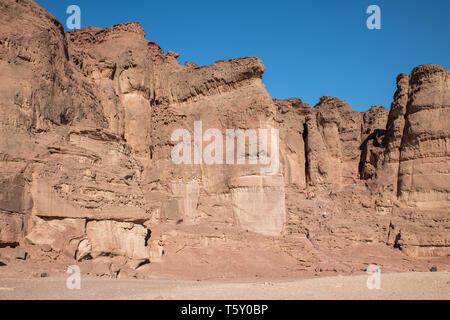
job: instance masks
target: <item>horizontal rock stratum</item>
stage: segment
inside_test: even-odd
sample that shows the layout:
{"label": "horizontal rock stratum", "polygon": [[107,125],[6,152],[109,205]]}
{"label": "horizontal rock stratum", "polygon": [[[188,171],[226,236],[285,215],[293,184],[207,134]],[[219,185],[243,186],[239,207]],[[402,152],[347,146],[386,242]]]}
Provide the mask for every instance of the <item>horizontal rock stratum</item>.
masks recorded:
{"label": "horizontal rock stratum", "polygon": [[[156,43],[146,40],[144,29],[137,23],[126,23],[104,29],[91,27],[65,33],[60,22],[31,0],[2,0],[0,4],[0,167],[0,262],[25,274],[28,266],[42,266],[64,272],[62,265],[79,264],[86,273],[121,277],[144,276],[154,272],[189,275],[188,269],[244,275],[260,272],[347,272],[368,265],[364,252],[390,258],[383,262],[389,270],[406,270],[426,268],[418,257],[444,257],[444,268],[449,268],[450,134],[450,70],[437,65],[420,65],[410,75],[400,74],[397,79],[397,89],[390,111],[378,105],[365,112],[354,111],[343,99],[325,96],[312,108],[300,99],[272,100],[261,81],[265,66],[256,56],[218,62],[208,66],[198,66],[194,63],[179,64],[176,53],[163,51]],[[261,165],[175,165],[171,159],[173,130],[184,128],[193,133],[195,121],[202,121],[204,129],[278,129],[280,166],[276,175],[261,175]]]}

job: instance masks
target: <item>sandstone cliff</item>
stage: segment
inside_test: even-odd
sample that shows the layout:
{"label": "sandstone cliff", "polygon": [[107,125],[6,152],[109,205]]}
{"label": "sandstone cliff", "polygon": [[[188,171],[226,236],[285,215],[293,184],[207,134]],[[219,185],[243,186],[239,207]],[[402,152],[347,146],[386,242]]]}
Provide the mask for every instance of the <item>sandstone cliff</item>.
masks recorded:
{"label": "sandstone cliff", "polygon": [[[364,267],[367,257],[355,250],[361,246],[403,262],[391,268],[400,270],[426,267],[412,257],[425,256],[449,257],[449,106],[450,101],[449,70],[436,65],[423,65],[397,79],[398,88],[390,111],[378,106],[364,112],[354,111],[346,102],[334,97],[323,97],[313,108],[299,99],[273,100],[261,82],[265,67],[258,58],[250,57],[217,62],[209,66],[180,65],[176,53],[163,51],[156,43],[147,40],[139,23],[127,23],[104,29],[91,27],[65,33],[60,22],[31,0],[18,1],[7,0],[0,2],[0,76],[0,261],[15,266],[18,252],[27,251],[21,271],[33,263],[64,272],[59,264],[81,264],[85,273],[123,277],[145,276],[154,271],[182,273],[185,262],[200,270],[206,268],[237,273],[266,267],[272,271],[345,272]],[[270,156],[275,152],[272,144],[263,150],[253,148],[255,143],[247,139],[245,151],[235,157],[247,159],[243,164],[174,164],[170,155],[176,143],[171,138],[174,130],[184,128],[194,137],[196,120],[202,122],[202,132],[215,128],[224,134],[227,129],[279,130],[279,170],[266,175],[267,165],[251,162],[263,153]],[[305,200],[305,193],[314,193],[314,200]]]}

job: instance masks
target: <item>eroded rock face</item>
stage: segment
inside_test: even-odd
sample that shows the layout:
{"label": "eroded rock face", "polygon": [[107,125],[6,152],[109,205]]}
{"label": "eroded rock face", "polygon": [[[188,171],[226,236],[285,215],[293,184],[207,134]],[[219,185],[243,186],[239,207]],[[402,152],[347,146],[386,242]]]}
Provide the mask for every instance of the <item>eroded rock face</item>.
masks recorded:
{"label": "eroded rock face", "polygon": [[285,210],[285,202],[284,181],[282,176],[242,176],[231,182],[231,197],[233,205],[233,210],[238,226],[244,229],[271,236],[278,236],[282,233],[286,221]]}
{"label": "eroded rock face", "polygon": [[389,112],[388,110],[381,106],[375,106],[364,113],[363,120],[361,152],[359,167],[360,178],[367,180],[371,179],[375,177],[377,168],[380,166],[383,160],[384,146],[383,139],[385,138],[386,130],[385,130]]}
{"label": "eroded rock face", "polygon": [[[64,33],[62,25],[46,11],[32,1],[3,1],[0,5],[0,15],[3,21],[7,21],[2,28],[0,43],[1,88],[0,93],[0,127],[1,191],[0,195],[1,229],[0,245],[29,245],[49,247],[56,253],[71,258],[81,255],[77,251],[81,241],[89,238],[85,229],[86,219],[130,221],[141,224],[147,220],[149,214],[140,185],[143,166],[131,156],[139,153],[139,147],[125,141],[124,123],[116,124],[112,119],[123,122],[126,117],[113,114],[103,102],[100,85],[72,60],[78,57],[71,52],[70,37]],[[134,99],[124,96],[131,109],[139,109]],[[130,81],[122,80],[121,92],[133,91],[127,85]],[[118,58],[124,66],[128,63],[126,58]],[[141,252],[146,249],[145,240],[141,245]],[[115,35],[107,31],[102,37]],[[80,248],[85,251],[90,246],[84,245]]]}
{"label": "eroded rock face", "polygon": [[437,65],[423,65],[415,68],[409,76],[402,74],[398,76],[397,83],[398,89],[394,97],[386,128],[384,157],[382,165],[378,171],[378,185],[380,192],[384,194],[391,193],[394,199],[398,198],[403,203],[423,208],[448,208],[449,198],[448,188],[449,152],[448,147],[450,124],[448,120],[449,112],[449,70]]}
{"label": "eroded rock face", "polygon": [[307,118],[307,133],[306,137],[308,168],[307,167],[309,185],[325,188],[339,189],[344,185],[350,184],[357,178],[358,166],[360,154],[362,118],[362,113],[352,110],[349,105],[340,99],[326,96],[321,98],[319,103],[314,107],[311,114]]}
{"label": "eroded rock face", "polygon": [[99,256],[112,254],[113,255],[123,256],[135,260],[145,260],[149,258],[149,255],[146,248],[146,243],[148,234],[148,230],[143,226],[127,222],[118,222],[110,220],[105,221],[91,221],[86,224],[86,232],[91,244],[91,256],[95,258]]}
{"label": "eroded rock face", "polygon": [[397,89],[390,111],[383,143],[383,149],[378,148],[375,153],[377,158],[373,190],[378,192],[377,203],[382,212],[390,212],[393,217],[391,222],[396,228],[391,231],[398,240],[398,244],[404,247],[409,254],[419,256],[448,255],[448,232],[441,227],[448,224],[449,202],[449,134],[450,130],[449,113],[450,95],[449,70],[437,65],[422,65],[413,69],[410,75],[400,74],[397,79]]}
{"label": "eroded rock face", "polygon": [[21,240],[23,235],[22,228],[23,223],[22,216],[16,214],[12,214],[4,212],[0,212],[0,246],[8,246],[6,245],[14,246],[18,245]]}
{"label": "eroded rock face", "polygon": [[[127,23],[104,29],[91,27],[65,33],[57,20],[31,0],[20,1],[4,0],[0,5],[0,63],[0,247],[24,247],[33,252],[31,258],[80,263],[90,274],[123,277],[138,277],[149,272],[148,261],[177,269],[169,262],[181,252],[190,252],[186,261],[192,261],[192,257],[210,261],[210,252],[232,252],[247,243],[264,256],[272,252],[278,262],[280,252],[301,262],[301,270],[315,271],[317,265],[328,265],[330,251],[361,243],[381,244],[399,248],[414,256],[446,256],[448,250],[449,152],[449,69],[432,65],[418,66],[409,76],[402,74],[397,79],[398,89],[389,113],[384,107],[373,107],[365,113],[352,110],[346,102],[337,98],[325,96],[312,109],[300,99],[272,100],[261,81],[265,66],[255,57],[218,61],[210,66],[180,65],[174,52],[165,53],[157,44],[146,39],[144,29],[137,23]],[[248,138],[244,141],[247,149],[235,154],[233,164],[206,163],[174,164],[171,151],[179,141],[172,140],[172,132],[184,128],[194,141],[195,123],[200,121],[203,133],[215,128],[222,135],[224,148],[228,129],[277,131],[279,145],[278,162],[271,172],[267,164],[249,161],[265,154],[270,157],[277,153],[271,142],[263,147]],[[338,270],[348,270],[348,265],[335,256],[333,262]],[[213,143],[205,138],[201,149],[205,152]],[[313,200],[305,199],[306,193],[315,193]]]}
{"label": "eroded rock face", "polygon": [[28,221],[27,230],[25,240],[27,242],[34,245],[48,245],[55,251],[62,253],[69,257],[73,257],[78,247],[79,242],[84,238],[86,221],[83,219],[75,219],[67,218],[59,220],[49,220],[47,221],[42,218],[33,215]]}
{"label": "eroded rock face", "polygon": [[433,65],[424,65],[414,69],[410,75],[409,98],[405,118],[405,125],[401,148],[398,188],[397,192],[400,200],[408,203],[412,203],[420,207],[437,207],[448,208],[450,199],[448,189],[450,179],[449,162],[450,152],[449,148],[450,138],[450,116],[450,71],[439,66]]}
{"label": "eroded rock face", "polygon": [[299,99],[289,99],[283,100],[273,99],[277,108],[277,112],[275,120],[280,128],[280,140],[281,160],[284,165],[284,175],[286,184],[297,187],[301,190],[305,189],[307,184],[306,157],[305,149],[306,147],[306,118],[311,112],[310,106]]}

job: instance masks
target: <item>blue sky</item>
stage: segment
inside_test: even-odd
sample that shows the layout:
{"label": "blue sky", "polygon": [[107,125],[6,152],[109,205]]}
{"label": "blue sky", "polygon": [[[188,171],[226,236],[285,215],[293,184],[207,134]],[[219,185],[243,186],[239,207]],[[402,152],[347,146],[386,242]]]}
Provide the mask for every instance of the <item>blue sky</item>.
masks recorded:
{"label": "blue sky", "polygon": [[[66,8],[73,3],[81,8],[81,27],[94,26],[105,27],[134,20],[142,24],[147,33],[147,39],[157,42],[166,51],[174,51],[180,54],[179,62],[190,61],[202,65],[210,64],[218,60],[247,56],[258,56],[267,67],[262,81],[273,98],[299,97],[313,106],[322,95],[336,96],[347,101],[353,109],[364,111],[374,105],[383,105],[389,109],[395,89],[395,78],[401,72],[408,73],[418,64],[433,63],[450,67],[450,0],[370,0],[262,1],[229,0],[225,1],[203,0],[188,1],[138,0],[117,1],[91,0],[36,0],[39,4],[48,10],[65,25],[67,19]],[[366,8],[373,3],[381,8],[381,30],[369,30],[366,26]]]}

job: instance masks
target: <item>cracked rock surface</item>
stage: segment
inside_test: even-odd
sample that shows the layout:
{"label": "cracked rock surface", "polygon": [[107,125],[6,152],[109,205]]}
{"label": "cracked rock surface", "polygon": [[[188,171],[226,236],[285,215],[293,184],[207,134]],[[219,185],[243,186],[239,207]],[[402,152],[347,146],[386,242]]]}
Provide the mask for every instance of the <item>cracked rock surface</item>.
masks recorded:
{"label": "cracked rock surface", "polygon": [[[450,70],[438,65],[422,65],[397,77],[397,89],[390,111],[378,105],[365,112],[356,111],[340,98],[325,96],[312,108],[300,99],[272,99],[261,82],[265,67],[257,57],[222,60],[208,66],[198,66],[194,63],[179,64],[176,52],[164,52],[156,43],[148,40],[142,27],[134,22],[103,28],[90,27],[65,33],[60,22],[32,0],[1,0],[0,6],[0,163],[0,276],[29,277],[38,269],[63,274],[69,264],[78,264],[84,273],[99,276],[144,278],[156,273],[186,278],[280,276],[345,273],[364,270],[369,264],[377,264],[390,271],[428,271],[431,265],[449,271],[450,131]],[[184,128],[194,135],[194,122],[202,120],[203,130],[216,129],[223,133],[228,129],[279,129],[279,169],[276,175],[261,175],[262,163],[177,165],[171,160],[173,130]],[[252,157],[251,143],[247,143],[246,155]]]}

